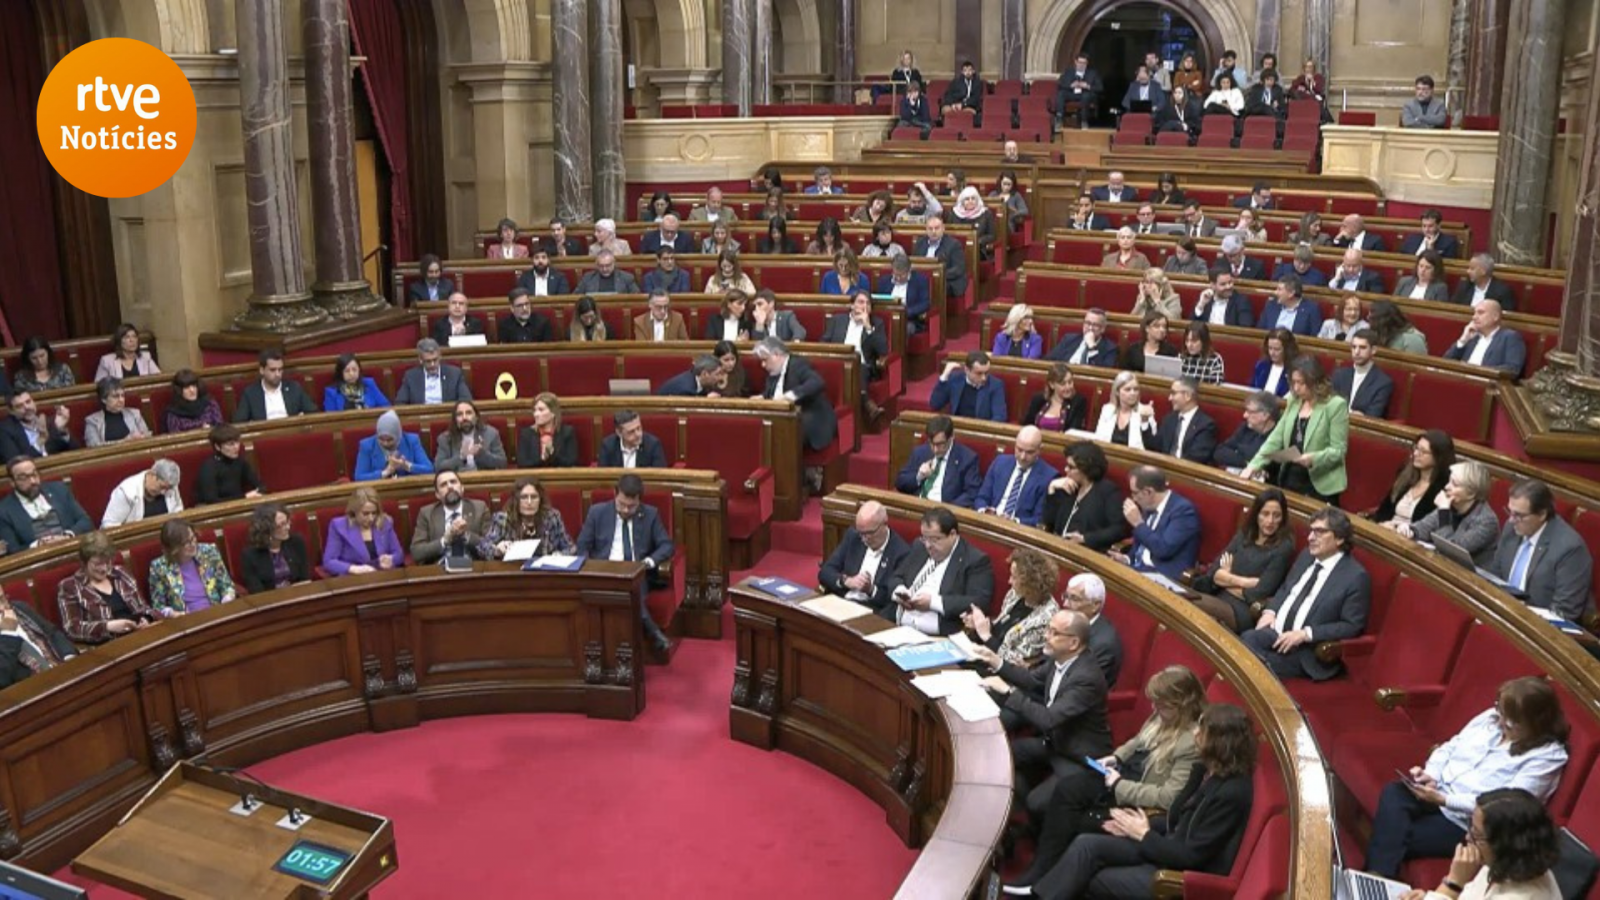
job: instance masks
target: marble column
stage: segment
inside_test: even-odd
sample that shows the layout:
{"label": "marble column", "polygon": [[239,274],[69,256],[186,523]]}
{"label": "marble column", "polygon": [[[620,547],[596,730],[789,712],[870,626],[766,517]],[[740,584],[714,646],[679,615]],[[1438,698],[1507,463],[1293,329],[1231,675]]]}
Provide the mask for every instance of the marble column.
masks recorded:
{"label": "marble column", "polygon": [[315,240],[316,280],[311,289],[317,302],[335,318],[348,319],[388,306],[363,278],[359,207],[354,162],[354,138],[348,18],[345,0],[302,0],[308,136]]}
{"label": "marble column", "polygon": [[551,18],[553,57],[552,87],[555,175],[555,210],[558,217],[569,223],[586,223],[593,220],[593,180],[590,111],[588,0],[551,0]]}
{"label": "marble column", "polygon": [[1468,81],[1469,56],[1472,39],[1472,12],[1473,0],[1453,0],[1445,81],[1448,89],[1459,94],[1450,104],[1453,115],[1461,115],[1465,102],[1465,94]]}
{"label": "marble column", "polygon": [[773,27],[775,19],[773,0],[752,0],[752,46],[750,84],[750,101],[752,105],[764,105],[773,103],[772,94]]}
{"label": "marble column", "polygon": [[1502,93],[1507,63],[1506,53],[1511,3],[1507,0],[1470,0],[1472,7],[1469,26],[1471,35],[1466,72],[1466,96],[1464,114],[1475,116],[1492,116],[1500,114]]}
{"label": "marble column", "polygon": [[1330,66],[1330,37],[1334,19],[1334,0],[1306,0],[1304,13],[1303,56],[1315,61],[1318,71],[1330,79],[1330,109],[1334,106],[1332,99],[1332,74]]}
{"label": "marble column", "polygon": [[[1248,66],[1252,72],[1259,66],[1262,55],[1269,52],[1276,53],[1280,45],[1282,10],[1282,0],[1257,0],[1257,19],[1255,37],[1254,59],[1248,62]],[[1299,69],[1287,60],[1279,59],[1278,66],[1281,85],[1292,79],[1285,75],[1285,65],[1290,64],[1289,72]]]}
{"label": "marble column", "polygon": [[1554,139],[1558,116],[1562,34],[1567,0],[1517,0],[1509,20],[1508,45],[1519,48],[1508,66],[1501,105],[1497,168],[1491,211],[1491,249],[1497,261],[1505,265],[1545,266],[1550,209],[1547,199],[1554,153]]}
{"label": "marble column", "polygon": [[245,330],[287,332],[327,322],[329,314],[313,302],[305,284],[294,155],[291,104],[282,4],[273,0],[236,0],[239,82],[252,279],[249,309],[235,319],[236,327]]}
{"label": "marble column", "polygon": [[623,141],[625,78],[622,47],[622,17],[621,0],[593,0],[590,9],[590,79],[591,143],[593,162],[593,209],[596,216],[625,220],[633,218],[626,207],[625,172]]}
{"label": "marble column", "polygon": [[1026,31],[1026,0],[1001,0],[1001,24],[1002,28],[1001,51],[1002,65],[1000,75],[1001,80],[1020,80],[1024,77],[1025,63]]}
{"label": "marble column", "polygon": [[749,116],[751,107],[751,72],[752,0],[723,0],[722,53],[723,104],[738,106],[740,116]]}
{"label": "marble column", "polygon": [[837,0],[838,13],[836,31],[834,86],[834,102],[842,104],[854,102],[854,82],[856,78],[857,0]]}

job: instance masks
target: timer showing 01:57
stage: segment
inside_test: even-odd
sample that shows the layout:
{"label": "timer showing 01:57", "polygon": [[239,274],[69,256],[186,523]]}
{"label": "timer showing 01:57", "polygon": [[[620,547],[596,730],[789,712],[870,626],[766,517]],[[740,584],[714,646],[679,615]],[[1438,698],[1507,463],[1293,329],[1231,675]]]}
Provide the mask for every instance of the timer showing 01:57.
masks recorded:
{"label": "timer showing 01:57", "polygon": [[331,880],[351,858],[349,854],[342,851],[300,840],[272,867],[279,872],[321,884]]}

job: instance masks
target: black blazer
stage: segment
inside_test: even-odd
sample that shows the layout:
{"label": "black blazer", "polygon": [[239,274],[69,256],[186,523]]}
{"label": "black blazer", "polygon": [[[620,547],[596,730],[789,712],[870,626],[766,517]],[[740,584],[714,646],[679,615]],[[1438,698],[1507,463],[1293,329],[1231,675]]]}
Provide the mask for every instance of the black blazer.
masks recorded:
{"label": "black blazer", "polygon": [[588,256],[587,247],[583,241],[575,237],[569,235],[558,245],[554,238],[548,236],[541,239],[541,243],[545,248],[552,260],[563,256],[583,259]]}
{"label": "black blazer", "polygon": [[519,323],[513,315],[508,314],[500,318],[497,325],[497,342],[502,344],[517,343],[540,343],[553,341],[552,329],[547,316],[534,311],[525,324]]}
{"label": "black blazer", "polygon": [[[1347,551],[1331,572],[1321,575],[1323,583],[1314,605],[1304,624],[1312,629],[1313,641],[1302,644],[1289,653],[1290,660],[1297,662],[1307,676],[1315,680],[1323,680],[1336,676],[1342,669],[1342,662],[1326,662],[1316,656],[1315,643],[1346,640],[1360,636],[1364,631],[1370,607],[1371,595],[1370,578],[1366,569]],[[1273,599],[1266,608],[1280,614],[1290,598],[1290,593],[1314,560],[1309,550],[1303,550]]]}
{"label": "black blazer", "polygon": [[[1249,299],[1235,289],[1226,301],[1225,325],[1244,328],[1254,327],[1255,323],[1254,309]],[[1209,321],[1210,308],[1209,304],[1204,311],[1199,311],[1198,304],[1195,311],[1191,316],[1191,321]],[[1214,296],[1212,303],[1218,302]]]}
{"label": "black blazer", "polygon": [[1335,370],[1331,377],[1333,390],[1347,401],[1350,411],[1376,418],[1385,418],[1395,385],[1390,376],[1374,365],[1363,380],[1358,397],[1351,397],[1350,393],[1355,373],[1353,367],[1342,367]]}
{"label": "black blazer", "polygon": [[[259,593],[275,589],[275,581],[270,550],[248,545],[241,554],[241,578],[246,590],[252,593]],[[289,568],[290,579],[294,584],[311,578],[306,544],[299,535],[291,534],[282,545],[282,552]]]}
{"label": "black blazer", "polygon": [[[833,442],[838,434],[837,418],[823,379],[806,360],[797,355],[790,354],[783,384],[786,393],[795,394],[800,414],[805,446],[812,450],[821,450]],[[769,375],[763,388],[763,398],[773,400],[778,377]]]}
{"label": "black blazer", "polygon": [[1164,816],[1154,817],[1150,831],[1137,846],[1145,862],[1161,868],[1224,875],[1231,871],[1253,804],[1253,776],[1249,773],[1224,778],[1208,777],[1204,768],[1196,764],[1185,787]]}
{"label": "black blazer", "polygon": [[[941,597],[944,610],[940,615],[940,632],[947,635],[962,631],[961,614],[978,604],[987,608],[993,599],[994,585],[992,565],[988,556],[968,541],[960,539],[951,552],[952,557],[946,566],[943,580],[936,591]],[[909,587],[930,558],[926,547],[919,541],[909,552],[889,580],[889,594],[902,585]],[[892,622],[895,618],[895,603],[878,608],[878,613]]]}
{"label": "black blazer", "polygon": [[[636,468],[667,468],[668,464],[664,451],[659,439],[648,433],[644,433],[636,455]],[[619,438],[615,433],[603,439],[598,456],[598,465],[602,467],[621,468],[623,464],[623,455]],[[519,456],[521,449],[519,440]]]}
{"label": "black blazer", "polygon": [[1120,635],[1109,618],[1102,613],[1091,625],[1089,637],[1089,652],[1102,671],[1108,689],[1115,686],[1123,662],[1124,650]]}
{"label": "black blazer", "polygon": [[1072,491],[1062,490],[1047,495],[1040,523],[1041,528],[1055,535],[1063,535],[1067,530],[1083,534],[1085,547],[1098,552],[1104,552],[1129,535],[1129,527],[1122,513],[1123,499],[1121,487],[1111,477],[1104,477],[1094,483],[1081,501]]}
{"label": "black blazer", "polygon": [[1257,432],[1250,428],[1248,424],[1241,424],[1229,438],[1218,446],[1213,456],[1213,462],[1219,466],[1243,469],[1248,466],[1265,442],[1271,432]]}
{"label": "black blazer", "polygon": [[563,468],[576,467],[578,463],[578,444],[575,430],[572,425],[562,424],[553,437],[553,456],[548,460],[542,459],[540,451],[540,441],[534,426],[525,427],[519,432],[517,452],[517,466],[524,468]]}
{"label": "black blazer", "polygon": [[[430,330],[430,336],[443,347],[448,347],[450,343],[451,333],[448,316],[435,320]],[[464,320],[464,335],[486,335],[486,330],[483,318],[469,313]]]}
{"label": "black blazer", "polygon": [[[234,423],[240,423],[267,420],[264,389],[260,381],[256,380],[247,385],[240,394],[233,418]],[[306,393],[298,382],[285,378],[281,385],[286,412],[290,416],[317,413],[321,411]]]}
{"label": "black blazer", "polygon": [[1113,747],[1106,711],[1107,686],[1104,673],[1091,653],[1085,652],[1074,660],[1064,676],[1053,703],[1049,701],[1048,693],[1055,666],[1054,660],[1047,658],[1030,670],[1012,663],[1003,664],[998,674],[1016,689],[1004,696],[1002,705],[1049,739],[1051,750],[1058,755],[1077,762],[1088,756],[1098,758],[1110,754]]}
{"label": "black blazer", "polygon": [[[1419,520],[1435,509],[1436,498],[1445,486],[1448,480],[1449,473],[1447,468],[1441,466],[1436,469],[1437,475],[1428,485],[1415,507],[1415,520]],[[1392,488],[1386,493],[1374,513],[1372,520],[1379,523],[1387,522],[1394,516],[1397,504]],[[1409,458],[1402,466],[1410,466]]]}
{"label": "black blazer", "polygon": [[[552,265],[546,275],[546,296],[558,296],[571,294],[570,284],[566,275]],[[531,294],[535,294],[537,279],[537,273],[530,267],[522,272],[518,278],[518,286],[524,288]]]}
{"label": "black blazer", "polygon": [[693,371],[689,370],[675,375],[661,383],[655,392],[657,396],[685,396],[692,397],[705,396]]}
{"label": "black blazer", "polygon": [[[1218,431],[1215,421],[1202,410],[1197,408],[1192,417],[1184,445],[1182,458],[1205,466],[1212,463],[1218,440]],[[1179,417],[1177,411],[1170,411],[1157,426],[1157,441],[1161,452],[1172,456],[1177,448]]]}
{"label": "black blazer", "polygon": [[[26,435],[26,431],[20,421],[8,415],[0,420],[0,457],[11,459],[17,456],[25,456],[36,458],[44,455],[34,450]],[[47,420],[48,437],[45,442],[46,453],[59,453],[75,449],[70,434],[61,431],[55,426],[53,416]]]}
{"label": "black blazer", "polygon": [[[872,334],[863,334],[861,342],[861,352],[866,378],[862,385],[865,389],[865,381],[876,380],[882,376],[881,365],[883,360],[889,353],[887,330],[881,317],[869,316]],[[822,340],[825,343],[844,344],[850,322],[849,313],[838,313],[829,317]]]}
{"label": "black blazer", "polygon": [[[1457,258],[1460,254],[1460,245],[1458,239],[1453,235],[1441,232],[1436,238],[1433,249],[1447,260]],[[1402,241],[1397,252],[1408,255],[1417,255],[1424,241],[1424,235],[1418,232],[1407,235]]]}
{"label": "black blazer", "polygon": [[[410,303],[432,302],[436,299],[431,296],[425,280],[419,280],[409,283],[407,294]],[[453,281],[448,278],[440,278],[437,282],[437,301],[445,301],[456,291]]]}
{"label": "black blazer", "polygon": [[[1087,425],[1087,398],[1081,395],[1073,394],[1064,411],[1062,430],[1085,429]],[[1023,426],[1036,425],[1039,414],[1046,408],[1048,402],[1045,393],[1041,391],[1031,397],[1021,422]]]}
{"label": "black blazer", "polygon": [[[53,623],[43,617],[26,602],[12,599],[10,603],[19,620],[19,628],[25,619],[34,634],[43,634],[49,645],[48,649],[64,660],[78,653],[78,649],[65,632]],[[0,637],[0,688],[8,687],[30,676],[33,672],[19,659],[23,644],[20,637],[6,635]]]}
{"label": "black blazer", "polygon": [[[827,592],[842,596],[847,592],[842,580],[858,571],[867,552],[866,544],[854,527],[848,529],[832,554],[820,565],[818,578],[820,587]],[[893,574],[910,552],[910,545],[904,538],[891,529],[877,568],[873,575],[873,593],[868,605],[881,611],[889,605],[889,584]]]}
{"label": "black blazer", "polygon": [[[945,233],[941,238],[936,250],[936,258],[942,263],[946,278],[947,297],[958,297],[965,294],[968,281],[965,256],[960,242]],[[926,258],[930,240],[925,234],[916,238],[913,244],[912,258]]]}
{"label": "black blazer", "polygon": [[[1516,310],[1516,296],[1509,284],[1491,275],[1489,284],[1486,290],[1486,298],[1497,301],[1506,313]],[[1463,278],[1451,299],[1452,303],[1460,305],[1471,305],[1476,288],[1470,279]]]}

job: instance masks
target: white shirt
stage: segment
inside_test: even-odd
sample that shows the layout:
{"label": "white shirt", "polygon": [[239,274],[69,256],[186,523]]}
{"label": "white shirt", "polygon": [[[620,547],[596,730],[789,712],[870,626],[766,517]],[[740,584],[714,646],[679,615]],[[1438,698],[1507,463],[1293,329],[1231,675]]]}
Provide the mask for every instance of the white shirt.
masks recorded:
{"label": "white shirt", "polygon": [[1559,742],[1552,742],[1530,750],[1520,756],[1511,756],[1511,745],[1501,738],[1499,714],[1492,707],[1474,717],[1462,730],[1432,752],[1423,768],[1426,773],[1438,781],[1446,801],[1442,814],[1463,829],[1468,828],[1478,794],[1500,788],[1523,788],[1544,803],[1554,793],[1568,758],[1567,749]]}
{"label": "white shirt", "polygon": [[734,341],[738,340],[740,323],[738,319],[732,319],[724,317],[722,321],[722,339],[728,341]]}
{"label": "white shirt", "polygon": [[1071,665],[1082,655],[1081,653],[1063,662],[1057,662],[1054,667],[1047,695],[1046,705],[1052,704]]}
{"label": "white shirt", "polygon": [[622,463],[624,468],[633,468],[637,467],[637,459],[638,447],[630,448],[625,445],[621,447]]}
{"label": "white shirt", "polygon": [[[619,516],[617,522],[617,526],[614,530],[612,545],[608,557],[610,561],[625,561],[623,538],[625,528],[631,528],[632,519],[624,519]],[[634,541],[635,561],[638,561],[638,546]]]}
{"label": "white shirt", "polygon": [[937,253],[939,244],[930,240],[925,254],[926,258],[932,259],[937,257]]}
{"label": "white shirt", "polygon": [[276,388],[269,388],[263,382],[264,399],[266,416],[268,420],[274,420],[288,416],[285,403],[281,384]]}
{"label": "white shirt", "polygon": [[539,296],[549,296],[548,284],[549,278],[548,272],[542,276],[535,271],[534,287],[533,294]]}
{"label": "white shirt", "polygon": [[903,305],[906,300],[906,294],[908,289],[909,281],[905,282],[894,282],[891,288],[890,295]]}
{"label": "white shirt", "polygon": [[1280,313],[1276,323],[1276,327],[1292,331],[1298,313],[1299,305],[1297,304],[1294,308],[1280,307]]}
{"label": "white shirt", "polygon": [[929,635],[939,635],[940,615],[944,610],[941,596],[937,592],[942,583],[949,562],[955,554],[956,547],[952,546],[951,553],[941,561],[933,561],[932,556],[907,587],[912,589],[912,595],[925,592],[930,594],[930,609],[910,611],[896,605],[897,623],[909,626]]}
{"label": "white shirt", "polygon": [[1496,328],[1494,332],[1484,335],[1479,335],[1472,352],[1465,361],[1468,365],[1480,366],[1484,365],[1484,359],[1493,337],[1500,329]]}
{"label": "white shirt", "polygon": [[1228,301],[1220,296],[1214,296],[1208,311],[1207,319],[1209,324],[1218,325],[1225,325],[1226,321]]}
{"label": "white shirt", "polygon": [[887,538],[882,548],[875,549],[863,541],[865,552],[860,566],[855,574],[860,575],[864,574],[876,579],[876,574],[883,556],[883,551],[887,548],[888,544]]}
{"label": "white shirt", "polygon": [[1069,360],[1069,364],[1080,365],[1084,364],[1088,353],[1091,349],[1088,338],[1086,335],[1080,342],[1078,347]]}
{"label": "white shirt", "polygon": [[443,402],[442,395],[442,367],[438,374],[430,374],[424,371],[424,381],[425,385],[424,400],[425,404],[438,404]]}
{"label": "white shirt", "polygon": [[1356,290],[1359,285],[1359,276],[1365,269],[1347,275],[1342,278],[1336,278],[1333,285],[1336,289],[1351,290]]}
{"label": "white shirt", "polygon": [[854,348],[860,358],[864,361],[864,355],[862,351],[863,327],[852,318],[849,322],[845,336],[844,343]]}
{"label": "white shirt", "polygon": [[[1108,202],[1122,202],[1122,189],[1108,187]],[[1140,99],[1146,99],[1148,98],[1142,97]]]}
{"label": "white shirt", "polygon": [[773,396],[774,399],[782,399],[784,392],[784,383],[787,370],[788,360],[786,359],[781,370],[775,377]]}
{"label": "white shirt", "polygon": [[[1026,469],[1019,464],[1013,466],[1013,471],[1007,483],[1006,487],[997,500],[996,513],[1002,514],[1006,500],[1014,489],[1020,492],[1031,470],[1031,465]],[[1017,509],[1021,511],[1019,494]]]}
{"label": "white shirt", "polygon": [[1360,387],[1372,368],[1371,363],[1366,366],[1357,366],[1353,367],[1353,375],[1349,398],[1352,402],[1357,395]]}
{"label": "white shirt", "polygon": [[1470,305],[1475,307],[1482,302],[1487,299],[1487,287],[1492,281],[1482,286],[1474,285],[1473,297]]}
{"label": "white shirt", "polygon": [[452,508],[441,505],[442,512],[446,530],[440,540],[441,547],[448,548],[452,540],[450,527],[454,519],[464,516],[465,500],[459,506]]}
{"label": "white shirt", "polygon": [[1183,445],[1187,434],[1187,429],[1191,423],[1196,410],[1192,409],[1186,412],[1179,413],[1179,421],[1175,444],[1172,455],[1181,458]]}
{"label": "white shirt", "polygon": [[1313,560],[1313,565],[1308,567],[1287,593],[1285,604],[1293,603],[1308,579],[1318,572],[1317,566],[1321,567],[1315,586],[1304,600],[1295,605],[1293,622],[1286,622],[1281,615],[1275,618],[1273,626],[1280,634],[1304,628],[1309,637],[1311,629],[1304,624],[1326,585],[1334,568],[1345,554],[1341,551],[1323,560]]}
{"label": "white shirt", "polygon": [[[1552,871],[1546,871],[1542,876],[1531,881],[1511,883],[1490,883],[1489,878],[1490,868],[1485,865],[1458,895],[1458,900],[1534,900],[1559,900],[1562,896],[1559,885]],[[1431,890],[1426,894],[1426,900],[1444,900],[1445,895]]]}
{"label": "white shirt", "polygon": [[40,657],[48,662],[54,660],[53,654],[46,651],[33,641],[26,631],[20,624],[21,617],[18,613],[18,624],[14,629],[0,631],[0,635],[19,638],[35,651]]}
{"label": "white shirt", "polygon": [[653,341],[657,342],[661,342],[665,340],[665,328],[666,322],[663,320],[657,320],[652,317]]}
{"label": "white shirt", "polygon": [[[1164,493],[1160,502],[1152,514],[1147,514],[1146,520],[1149,526],[1153,530],[1158,526],[1163,512],[1172,494],[1170,490]],[[1154,567],[1154,563],[1148,547],[1141,546],[1138,562],[1150,567]]]}
{"label": "white shirt", "polygon": [[1409,299],[1418,300],[1424,299],[1428,285],[1419,281],[1414,286],[1409,295]]}
{"label": "white shirt", "polygon": [[508,245],[502,243],[500,246],[500,251],[503,259],[511,259],[515,257],[514,244]]}
{"label": "white shirt", "polygon": [[1283,365],[1275,364],[1270,367],[1263,390],[1277,394],[1277,387],[1280,381],[1285,376],[1285,369]]}

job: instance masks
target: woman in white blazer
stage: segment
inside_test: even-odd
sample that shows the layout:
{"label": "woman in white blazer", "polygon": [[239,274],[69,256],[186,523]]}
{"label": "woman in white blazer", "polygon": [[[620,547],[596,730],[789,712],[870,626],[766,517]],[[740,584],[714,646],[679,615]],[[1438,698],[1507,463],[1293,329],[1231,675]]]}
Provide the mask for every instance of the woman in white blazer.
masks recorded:
{"label": "woman in white blazer", "polygon": [[1139,383],[1137,373],[1122,370],[1114,379],[1112,387],[1112,400],[1103,406],[1095,430],[1096,440],[1124,445],[1134,449],[1145,449],[1146,444],[1155,442],[1157,427],[1153,405],[1141,401]]}
{"label": "woman in white blazer", "polygon": [[[163,458],[155,461],[148,470],[136,473],[123,480],[111,493],[101,524],[102,529],[139,521],[145,518],[148,510],[151,514],[169,514],[183,511],[183,503],[179,490],[181,468],[172,460]],[[154,502],[157,508],[147,510],[147,498]]]}

